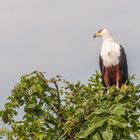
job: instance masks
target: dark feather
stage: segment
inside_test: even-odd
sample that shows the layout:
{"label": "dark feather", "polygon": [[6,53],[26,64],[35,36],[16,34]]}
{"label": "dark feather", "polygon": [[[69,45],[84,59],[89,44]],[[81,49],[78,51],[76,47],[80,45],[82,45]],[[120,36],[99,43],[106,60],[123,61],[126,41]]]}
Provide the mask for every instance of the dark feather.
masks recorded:
{"label": "dark feather", "polygon": [[99,57],[99,63],[100,69],[102,76],[103,85],[106,86],[104,80],[103,76],[105,73],[105,66],[103,65],[103,61],[101,57],[101,54]]}
{"label": "dark feather", "polygon": [[127,59],[126,54],[123,47],[120,45],[121,49],[120,48],[121,54],[119,58],[120,63],[119,61],[119,63],[121,71],[122,79],[122,81],[123,85],[126,81],[127,79],[128,81],[128,70]]}

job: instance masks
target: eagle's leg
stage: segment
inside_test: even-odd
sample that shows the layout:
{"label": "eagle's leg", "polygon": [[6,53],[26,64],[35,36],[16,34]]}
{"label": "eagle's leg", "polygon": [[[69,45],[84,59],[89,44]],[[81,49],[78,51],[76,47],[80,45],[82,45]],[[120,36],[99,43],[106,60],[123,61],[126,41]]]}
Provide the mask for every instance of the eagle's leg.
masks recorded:
{"label": "eagle's leg", "polygon": [[116,88],[119,89],[120,88],[119,83],[117,80],[116,84]]}

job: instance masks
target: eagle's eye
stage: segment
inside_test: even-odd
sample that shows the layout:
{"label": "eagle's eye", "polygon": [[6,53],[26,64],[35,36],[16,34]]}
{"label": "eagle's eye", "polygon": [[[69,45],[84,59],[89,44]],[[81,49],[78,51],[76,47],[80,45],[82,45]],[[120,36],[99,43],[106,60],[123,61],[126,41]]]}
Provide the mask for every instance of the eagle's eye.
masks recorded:
{"label": "eagle's eye", "polygon": [[102,29],[97,32],[100,33],[104,30]]}

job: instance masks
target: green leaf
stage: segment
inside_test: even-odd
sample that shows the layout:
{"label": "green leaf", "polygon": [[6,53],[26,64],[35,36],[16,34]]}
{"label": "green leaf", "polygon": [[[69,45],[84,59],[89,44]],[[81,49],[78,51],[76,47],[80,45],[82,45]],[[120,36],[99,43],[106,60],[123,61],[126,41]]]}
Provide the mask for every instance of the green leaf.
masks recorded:
{"label": "green leaf", "polygon": [[140,138],[140,131],[136,131],[138,132],[133,133],[139,140]]}
{"label": "green leaf", "polygon": [[104,140],[112,140],[113,136],[113,133],[111,129],[107,128],[104,132],[103,130],[102,136]]}
{"label": "green leaf", "polygon": [[118,102],[123,99],[123,95],[121,94],[119,94],[119,95],[115,97],[115,101]]}
{"label": "green leaf", "polygon": [[45,111],[42,109],[36,109],[34,110],[35,114],[35,115],[40,116],[41,116],[45,115]]}
{"label": "green leaf", "polygon": [[2,117],[2,121],[3,119],[4,123],[8,123],[9,117],[8,118],[10,111],[11,110],[7,110],[3,113]]}
{"label": "green leaf", "polygon": [[38,134],[37,136],[37,140],[42,140],[43,138],[43,134]]}
{"label": "green leaf", "polygon": [[111,114],[121,115],[125,115],[125,109],[121,103],[117,103],[119,104],[115,104],[111,106],[110,111]]}
{"label": "green leaf", "polygon": [[90,122],[88,122],[88,126],[86,126],[86,128],[81,131],[78,135],[79,138],[85,138],[93,132],[94,132],[96,128],[100,127],[106,122],[106,118],[94,117],[94,119]]}
{"label": "green leaf", "polygon": [[25,107],[29,109],[34,109],[36,106],[36,104],[29,104]]}
{"label": "green leaf", "polygon": [[121,116],[117,115],[112,115],[114,116],[109,117],[108,122],[110,125],[119,127],[120,128],[124,128],[128,126],[128,124],[126,120]]}
{"label": "green leaf", "polygon": [[120,129],[118,129],[114,127],[112,130],[114,135],[117,139],[120,139],[121,132]]}
{"label": "green leaf", "polygon": [[23,105],[25,101],[23,99],[19,99],[19,105],[22,106]]}
{"label": "green leaf", "polygon": [[98,132],[96,133],[92,136],[92,140],[102,140]]}
{"label": "green leaf", "polygon": [[0,118],[3,114],[3,111],[0,111]]}

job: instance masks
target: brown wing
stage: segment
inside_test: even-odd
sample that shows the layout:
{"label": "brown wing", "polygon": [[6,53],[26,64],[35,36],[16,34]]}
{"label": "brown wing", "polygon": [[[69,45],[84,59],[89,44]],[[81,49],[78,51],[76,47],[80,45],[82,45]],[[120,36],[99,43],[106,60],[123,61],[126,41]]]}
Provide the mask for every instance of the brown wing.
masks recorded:
{"label": "brown wing", "polygon": [[122,80],[122,84],[123,84],[127,81],[125,80],[128,80],[128,70],[127,59],[126,54],[124,49],[120,44],[121,50],[120,48],[121,54],[119,58],[120,62],[119,63],[121,71]]}
{"label": "brown wing", "polygon": [[103,76],[104,78],[105,70],[105,66],[103,65],[103,61],[101,57],[101,54],[99,57],[99,63],[100,69],[102,76],[103,85],[105,86],[105,82]]}

